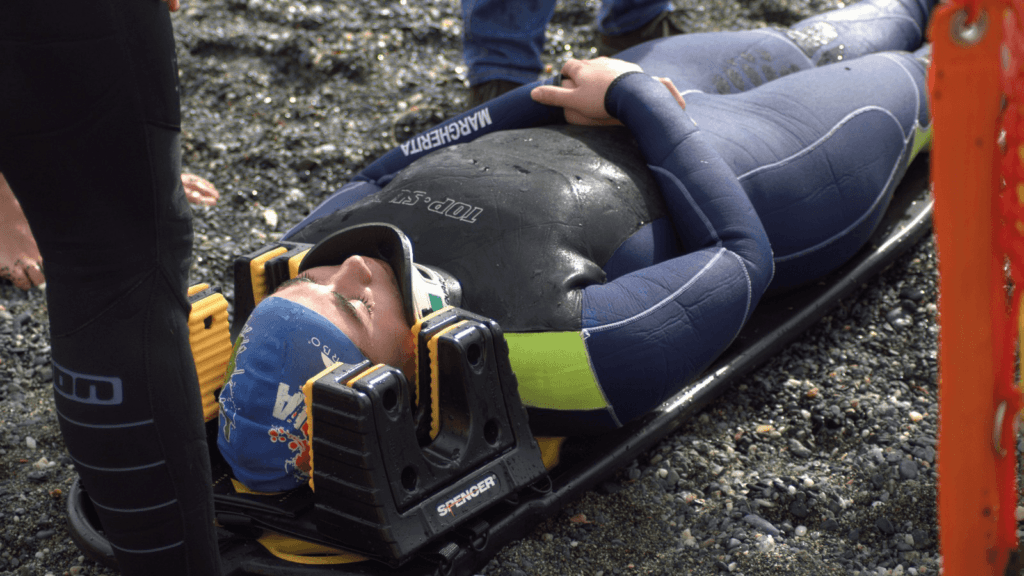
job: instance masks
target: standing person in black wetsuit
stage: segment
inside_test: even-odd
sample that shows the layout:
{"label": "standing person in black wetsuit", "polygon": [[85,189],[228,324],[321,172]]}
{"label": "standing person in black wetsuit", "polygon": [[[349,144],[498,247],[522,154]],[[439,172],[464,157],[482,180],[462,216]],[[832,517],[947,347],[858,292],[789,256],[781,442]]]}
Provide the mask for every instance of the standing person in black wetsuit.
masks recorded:
{"label": "standing person in black wetsuit", "polygon": [[180,116],[174,41],[167,8],[177,9],[178,0],[97,0],[34,0],[4,2],[0,15],[0,166],[31,225],[46,266],[56,409],[65,443],[96,509],[122,571],[129,575],[207,576],[220,573],[214,528],[209,463],[194,366],[188,345],[186,288],[192,237],[190,213],[181,185],[179,148]]}

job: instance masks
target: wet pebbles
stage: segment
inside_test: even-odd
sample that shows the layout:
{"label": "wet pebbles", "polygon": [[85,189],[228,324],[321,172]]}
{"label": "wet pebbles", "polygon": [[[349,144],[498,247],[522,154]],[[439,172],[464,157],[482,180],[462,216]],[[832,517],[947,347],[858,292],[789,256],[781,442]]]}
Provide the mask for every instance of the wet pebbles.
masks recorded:
{"label": "wet pebbles", "polygon": [[[635,574],[936,574],[939,569],[935,504],[937,404],[936,256],[933,242],[925,239],[887,271],[847,299],[805,335],[644,456],[501,552],[482,572],[495,576],[587,574],[605,576]],[[213,181],[223,194],[219,207],[194,207],[196,238],[192,278],[221,286],[230,299],[234,292],[228,270],[234,254],[252,250],[275,238],[354,174],[409,134],[464,109],[468,93],[460,50],[462,27],[457,0],[365,0],[336,3],[301,0],[189,0],[175,17],[183,106],[183,167]],[[38,291],[25,293],[0,284],[0,574],[113,574],[83,558],[71,543],[63,520],[64,496],[74,475],[53,414],[45,300]],[[778,0],[740,1],[675,0],[678,23],[693,32],[788,23],[839,4],[835,1]],[[561,1],[549,31],[546,60],[557,68],[567,58],[593,55],[595,1]]]}

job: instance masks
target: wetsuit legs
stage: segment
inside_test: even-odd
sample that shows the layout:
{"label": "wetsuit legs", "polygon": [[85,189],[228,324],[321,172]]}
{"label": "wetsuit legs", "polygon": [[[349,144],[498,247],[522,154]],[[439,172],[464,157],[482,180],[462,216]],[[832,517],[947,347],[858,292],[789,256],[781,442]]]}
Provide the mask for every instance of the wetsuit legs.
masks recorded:
{"label": "wetsuit legs", "polygon": [[909,52],[884,52],[798,72],[743,93],[730,95],[692,94],[688,97],[690,115],[741,180],[770,237],[777,266],[772,289],[783,289],[817,278],[849,259],[864,244],[883,215],[893,191],[903,175],[917,140],[926,134],[929,123],[925,65]]}
{"label": "wetsuit legs", "polygon": [[46,267],[56,407],[66,446],[93,501],[124,575],[217,575],[220,570],[213,522],[209,463],[194,367],[188,350],[186,285],[192,235],[189,209],[181,189],[178,141],[180,119],[173,37],[166,5],[158,0],[41,0],[5,3],[0,12],[0,168],[15,191],[36,236]]}
{"label": "wetsuit legs", "polygon": [[746,91],[791,73],[821,65],[887,50],[914,50],[921,44],[933,0],[863,0],[859,3],[800,21],[788,29],[763,28],[755,30],[682,35],[640,45],[622,52],[617,57],[637,63],[649,74],[670,77],[683,94],[694,92],[730,94]]}
{"label": "wetsuit legs", "polygon": [[791,26],[785,33],[811,60],[816,66],[884,51],[897,50],[912,51],[924,41],[927,21],[936,0],[863,0],[847,7],[811,17]]}

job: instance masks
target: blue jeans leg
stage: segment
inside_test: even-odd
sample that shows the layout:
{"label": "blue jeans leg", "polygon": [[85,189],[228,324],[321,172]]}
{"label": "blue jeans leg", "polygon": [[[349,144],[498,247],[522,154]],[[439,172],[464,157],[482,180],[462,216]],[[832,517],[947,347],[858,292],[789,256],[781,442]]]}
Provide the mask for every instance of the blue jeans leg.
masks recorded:
{"label": "blue jeans leg", "polygon": [[598,15],[598,24],[597,28],[599,33],[612,36],[625,34],[640,28],[664,12],[670,9],[670,2],[666,0],[603,0]]}
{"label": "blue jeans leg", "polygon": [[554,12],[556,0],[463,0],[461,6],[464,21],[463,52],[469,71],[470,85],[476,85],[493,80],[505,80],[524,84],[535,81],[542,68],[541,55],[547,26]]}

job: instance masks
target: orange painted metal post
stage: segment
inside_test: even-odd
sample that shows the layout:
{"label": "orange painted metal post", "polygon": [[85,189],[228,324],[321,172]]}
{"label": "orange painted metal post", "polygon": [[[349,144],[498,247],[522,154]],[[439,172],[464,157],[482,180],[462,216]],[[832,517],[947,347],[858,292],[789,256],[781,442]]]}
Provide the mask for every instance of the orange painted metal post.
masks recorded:
{"label": "orange painted metal post", "polygon": [[981,0],[971,15],[961,6],[946,4],[937,9],[930,28],[934,61],[930,78],[934,123],[934,137],[931,161],[936,201],[934,221],[938,246],[940,278],[940,415],[938,472],[940,543],[945,575],[953,576],[1003,575],[1009,551],[1005,535],[997,535],[1000,512],[997,468],[1015,455],[1013,435],[1003,435],[1002,444],[1009,442],[1009,453],[999,457],[994,442],[997,364],[1003,359],[999,348],[1006,336],[995,336],[994,320],[1006,315],[1002,250],[996,247],[995,197],[999,183],[996,149],[1000,106],[1000,52],[1004,2]]}

